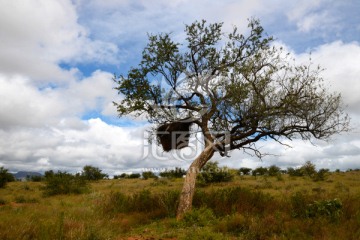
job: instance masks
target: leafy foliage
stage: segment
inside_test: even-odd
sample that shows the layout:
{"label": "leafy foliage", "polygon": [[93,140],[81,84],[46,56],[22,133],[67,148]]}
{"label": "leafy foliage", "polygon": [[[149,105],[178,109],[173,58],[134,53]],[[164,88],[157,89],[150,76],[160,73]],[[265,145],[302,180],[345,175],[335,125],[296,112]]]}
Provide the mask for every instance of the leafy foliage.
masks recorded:
{"label": "leafy foliage", "polygon": [[9,174],[8,170],[3,167],[0,167],[0,188],[6,187],[4,186],[9,182],[15,181],[15,180],[14,176],[10,173]]}
{"label": "leafy foliage", "polygon": [[250,175],[250,174],[252,170],[251,168],[241,167],[243,168],[240,168],[238,172],[239,172],[240,175]]}
{"label": "leafy foliage", "polygon": [[278,166],[274,165],[271,165],[268,169],[268,175],[271,176],[277,176],[281,174],[281,170]]}
{"label": "leafy foliage", "polygon": [[86,192],[90,189],[89,188],[87,181],[82,177],[78,175],[73,175],[69,173],[65,172],[58,171],[57,173],[53,173],[55,172],[51,171],[45,173],[45,185],[43,189],[45,195],[48,196],[63,194],[81,194]]}
{"label": "leafy foliage", "polygon": [[142,176],[144,180],[145,178],[145,180],[151,178],[157,179],[159,177],[152,172],[150,171],[144,171],[146,172],[142,172]]}
{"label": "leafy foliage", "polygon": [[252,175],[255,176],[260,176],[267,175],[268,173],[268,169],[264,167],[259,167],[257,168],[252,171]]}
{"label": "leafy foliage", "polygon": [[[122,96],[121,102],[115,104],[120,116],[129,115],[146,117],[151,123],[163,124],[187,119],[195,124],[204,136],[205,146],[213,144],[213,149],[225,155],[228,150],[239,149],[255,152],[258,156],[262,156],[255,143],[261,139],[271,139],[280,142],[285,138],[290,139],[298,137],[307,141],[311,138],[326,139],[332,135],[348,129],[349,120],[347,114],[343,113],[340,94],[329,93],[320,75],[322,69],[311,64],[296,64],[288,54],[284,54],[283,49],[272,46],[273,38],[266,35],[258,20],[250,18],[248,36],[238,33],[236,26],[229,34],[222,31],[223,23],[207,24],[205,20],[185,26],[186,35],[185,44],[174,42],[169,34],[149,35],[148,43],[143,52],[140,64],[130,70],[126,76],[115,76],[116,89]],[[158,81],[164,78],[164,84]]]}
{"label": "leafy foliage", "polygon": [[103,171],[99,169],[99,168],[91,166],[92,165],[87,165],[83,167],[83,172],[82,170],[81,176],[88,180],[94,181],[99,180],[106,178],[108,178],[108,175],[101,172]]}
{"label": "leafy foliage", "polygon": [[206,184],[224,182],[228,182],[232,180],[234,176],[233,175],[227,167],[220,167],[218,166],[218,162],[208,162],[203,168],[202,172],[198,175],[198,182],[201,184]]}
{"label": "leafy foliage", "polygon": [[334,199],[330,200],[314,201],[313,203],[308,205],[306,209],[306,216],[310,218],[313,218],[321,216],[327,217],[331,220],[335,221],[339,219],[341,213],[342,205],[341,201],[338,199]]}

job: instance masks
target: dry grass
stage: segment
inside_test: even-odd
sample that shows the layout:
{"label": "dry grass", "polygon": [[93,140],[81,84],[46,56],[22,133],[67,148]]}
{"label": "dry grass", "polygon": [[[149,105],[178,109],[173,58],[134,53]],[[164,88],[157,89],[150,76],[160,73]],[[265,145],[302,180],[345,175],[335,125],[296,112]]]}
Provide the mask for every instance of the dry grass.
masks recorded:
{"label": "dry grass", "polygon": [[[153,180],[132,179],[104,180],[92,184],[90,193],[79,195],[64,195],[49,197],[44,197],[41,190],[43,183],[25,182],[17,182],[9,183],[6,188],[0,190],[0,239],[132,239],[161,239],[322,239],[360,239],[360,171],[354,171],[345,173],[331,173],[325,181],[315,182],[310,179],[300,177],[292,178],[286,175],[279,177],[269,177],[237,176],[233,182],[213,184],[206,187],[198,188],[197,198],[193,204],[203,210],[195,211],[186,219],[200,219],[197,225],[195,220],[176,221],[172,214],[158,208],[172,203],[158,202],[163,193],[180,191],[183,179],[169,180],[165,179]],[[300,217],[294,217],[294,210],[303,211],[295,208],[294,201],[300,201],[299,206],[310,203],[315,200],[325,200],[339,198],[342,203],[341,216],[335,221],[324,216],[314,218]],[[144,191],[148,192],[148,199],[136,200],[141,204],[149,204],[149,200],[155,202],[145,211],[141,207],[139,211],[129,209],[125,210],[121,208],[115,209],[114,202],[109,201],[109,197],[116,193],[120,193],[124,196],[133,196]],[[202,215],[210,216],[208,222]],[[130,201],[136,199],[129,197]]]}

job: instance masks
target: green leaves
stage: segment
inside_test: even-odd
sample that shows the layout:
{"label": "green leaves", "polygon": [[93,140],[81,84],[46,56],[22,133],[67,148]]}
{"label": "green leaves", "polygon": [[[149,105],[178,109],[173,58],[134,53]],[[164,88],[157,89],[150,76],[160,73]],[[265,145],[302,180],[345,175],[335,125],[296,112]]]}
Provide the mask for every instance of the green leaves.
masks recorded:
{"label": "green leaves", "polygon": [[[222,31],[223,23],[207,23],[204,19],[185,26],[186,37],[184,45],[173,41],[169,32],[156,35],[149,34],[149,41],[143,52],[142,60],[138,67],[131,69],[126,76],[115,77],[116,89],[122,97],[121,102],[115,104],[120,115],[145,116],[151,122],[160,124],[187,119],[191,119],[207,139],[206,144],[217,142],[222,150],[225,143],[232,149],[250,149],[260,156],[255,144],[258,140],[269,138],[279,142],[284,138],[290,139],[297,137],[307,140],[313,137],[320,139],[327,139],[333,134],[348,130],[349,117],[343,112],[340,95],[328,93],[320,74],[322,70],[318,67],[313,67],[311,63],[298,65],[282,49],[271,45],[274,38],[265,34],[259,20],[251,18],[248,23],[249,30],[247,35],[240,34],[235,26],[230,34]],[[220,132],[230,133],[230,139],[225,140],[224,134],[217,134]]]}

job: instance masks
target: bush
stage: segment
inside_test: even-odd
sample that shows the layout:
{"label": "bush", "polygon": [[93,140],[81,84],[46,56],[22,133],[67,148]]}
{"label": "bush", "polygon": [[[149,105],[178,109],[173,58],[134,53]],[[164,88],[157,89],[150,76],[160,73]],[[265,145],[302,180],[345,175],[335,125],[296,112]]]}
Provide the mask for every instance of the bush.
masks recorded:
{"label": "bush", "polygon": [[271,176],[277,176],[281,174],[281,169],[278,167],[274,165],[271,165],[268,169],[268,175]]}
{"label": "bush", "polygon": [[287,172],[289,175],[290,176],[295,177],[299,177],[303,176],[303,172],[299,169],[295,169],[291,167],[289,167],[288,169],[287,167]]}
{"label": "bush", "polygon": [[30,176],[28,180],[34,182],[39,182],[43,181],[44,177],[43,179],[43,176],[42,176],[32,175],[34,176]]}
{"label": "bush", "polygon": [[180,193],[177,191],[169,191],[162,193],[157,193],[159,194],[152,193],[148,190],[143,190],[135,194],[130,195],[126,195],[122,193],[118,192],[112,193],[106,197],[105,203],[102,207],[103,213],[107,215],[109,214],[111,215],[119,213],[134,213],[145,212],[153,215],[157,217],[161,216],[166,217],[164,216],[174,217],[176,213]]}
{"label": "bush", "polygon": [[233,175],[229,170],[227,167],[221,167],[223,168],[218,167],[218,162],[208,162],[203,168],[201,172],[198,176],[198,182],[201,184],[206,184],[224,182],[228,182],[232,180],[233,179]]}
{"label": "bush", "polygon": [[145,171],[147,172],[142,172],[142,175],[143,179],[148,180],[146,179],[152,178],[156,179],[159,177],[157,176],[152,172],[150,171]]}
{"label": "bush", "polygon": [[208,208],[212,210],[216,216],[223,216],[231,214],[235,212],[243,213],[247,213],[252,212],[258,214],[264,214],[265,209],[269,208],[269,206],[275,207],[277,205],[273,203],[274,199],[268,194],[265,194],[260,191],[256,191],[245,188],[237,187],[231,188],[226,188],[214,190],[208,192],[202,191],[196,191],[194,197],[193,206],[199,208],[204,207]]}
{"label": "bush", "polygon": [[313,180],[316,181],[322,181],[326,180],[327,176],[329,172],[329,169],[318,169],[320,170],[316,172],[312,177]]}
{"label": "bush", "polygon": [[316,169],[314,164],[309,161],[307,161],[300,169],[300,170],[303,174],[303,176],[307,176],[312,178],[316,173]]}
{"label": "bush", "polygon": [[268,173],[268,169],[264,167],[260,167],[256,168],[256,169],[252,171],[252,175],[255,176],[260,176],[267,175]]}
{"label": "bush", "polygon": [[8,173],[8,170],[3,167],[0,167],[0,188],[6,187],[4,186],[9,182],[15,181],[15,180],[14,176],[10,173]]}
{"label": "bush", "polygon": [[250,175],[250,173],[252,169],[250,168],[243,167],[241,168],[240,168],[238,172],[240,176],[241,175]]}
{"label": "bush", "polygon": [[141,176],[141,174],[137,173],[133,173],[129,175],[126,177],[132,179],[140,178]]}
{"label": "bush", "polygon": [[83,172],[82,170],[81,176],[85,178],[86,180],[95,181],[100,180],[106,178],[108,178],[108,175],[101,172],[103,171],[99,169],[99,168],[88,165],[87,165],[83,167]]}
{"label": "bush", "polygon": [[186,213],[183,218],[183,222],[187,225],[185,226],[191,226],[202,227],[206,226],[210,224],[216,219],[211,209],[205,208],[203,207],[199,209],[194,209],[191,211]]}
{"label": "bush", "polygon": [[167,170],[163,172],[162,171],[159,175],[162,177],[171,178],[182,178],[186,173],[186,171],[180,168],[177,168],[176,166],[175,170]]}
{"label": "bush", "polygon": [[320,217],[320,216],[329,218],[332,221],[337,221],[340,217],[342,206],[342,205],[341,201],[337,199],[332,199],[334,200],[329,200],[315,201],[311,204],[308,205],[306,209],[306,216],[310,218]]}
{"label": "bush", "polygon": [[43,189],[45,195],[49,196],[63,194],[81,194],[86,192],[90,189],[89,188],[88,184],[84,178],[78,175],[73,175],[69,173],[65,172],[57,171],[59,172],[55,173],[51,171],[46,174],[45,181],[45,186]]}

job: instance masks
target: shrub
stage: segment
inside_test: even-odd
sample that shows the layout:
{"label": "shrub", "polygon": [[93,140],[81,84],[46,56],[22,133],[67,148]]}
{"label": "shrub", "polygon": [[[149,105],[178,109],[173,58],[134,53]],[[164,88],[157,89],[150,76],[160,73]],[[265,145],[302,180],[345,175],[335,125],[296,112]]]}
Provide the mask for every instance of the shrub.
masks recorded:
{"label": "shrub", "polygon": [[203,168],[202,172],[198,175],[198,182],[201,184],[206,184],[224,182],[228,182],[232,180],[233,179],[233,175],[229,170],[227,167],[221,167],[223,168],[218,167],[218,162],[208,162]]}
{"label": "shrub", "polygon": [[316,181],[322,181],[326,180],[327,174],[329,173],[329,169],[318,169],[320,170],[316,172],[312,177],[313,180]]}
{"label": "shrub", "polygon": [[89,190],[89,186],[84,178],[78,175],[73,175],[69,173],[65,172],[58,171],[57,173],[48,173],[45,178],[45,186],[43,189],[45,195],[49,196],[63,194],[79,194],[87,192]]}
{"label": "shrub", "polygon": [[206,226],[210,224],[216,219],[211,209],[205,208],[203,207],[199,209],[194,209],[191,211],[186,213],[183,218],[183,222],[184,222],[186,226],[191,226],[202,227]]}
{"label": "shrub", "polygon": [[145,171],[147,172],[142,172],[142,176],[144,180],[145,178],[145,180],[151,178],[157,179],[159,177],[154,174],[154,173],[150,171]]}
{"label": "shrub", "polygon": [[303,176],[313,177],[316,173],[316,169],[314,164],[309,161],[307,161],[300,169],[300,170],[303,174]]}
{"label": "shrub", "polygon": [[291,167],[289,167],[288,169],[287,167],[287,172],[289,175],[290,176],[295,177],[299,177],[303,176],[303,172],[299,169],[295,169]]}
{"label": "shrub", "polygon": [[92,165],[87,165],[83,167],[83,172],[82,170],[81,176],[85,178],[87,180],[94,181],[103,179],[108,177],[108,175],[101,172],[103,171],[99,169],[99,168],[91,166]]}
{"label": "shrub", "polygon": [[14,176],[10,173],[8,173],[8,170],[3,167],[0,167],[0,188],[6,187],[4,186],[9,182],[15,181],[15,180]]}
{"label": "shrub", "polygon": [[268,169],[268,175],[271,176],[277,176],[281,174],[281,169],[278,167],[274,165],[271,165]]}
{"label": "shrub", "polygon": [[256,168],[256,169],[252,171],[252,175],[255,176],[260,176],[267,175],[268,173],[268,169],[264,167],[260,167]]}
{"label": "shrub", "polygon": [[151,214],[152,212],[155,217],[164,216],[162,217],[168,216],[172,217],[175,216],[178,204],[178,200],[180,193],[177,191],[169,191],[161,193],[156,194],[152,193],[148,190],[143,190],[139,192],[131,195],[126,195],[122,193],[118,192],[114,192],[107,196],[102,207],[103,213],[112,215],[118,213],[132,213],[145,212]]}
{"label": "shrub", "polygon": [[341,213],[342,205],[341,201],[338,199],[331,199],[333,200],[329,200],[315,201],[311,204],[308,205],[306,209],[306,216],[310,218],[313,218],[321,216],[326,217],[333,221],[337,221],[339,218]]}
{"label": "shrub", "polygon": [[249,222],[250,222],[246,217],[241,214],[237,213],[231,215],[229,215],[223,218],[219,221],[219,223],[214,226],[214,230],[217,232],[227,233],[240,234],[243,232],[247,231],[249,227]]}
{"label": "shrub", "polygon": [[137,173],[133,173],[129,175],[126,177],[132,179],[140,178],[141,174]]}
{"label": "shrub", "polygon": [[218,216],[222,216],[234,213],[235,212],[243,213],[246,212],[251,212],[264,214],[265,209],[269,208],[268,206],[274,207],[273,198],[269,195],[261,192],[239,187],[234,187],[232,188],[226,188],[214,190],[208,192],[202,191],[196,191],[194,197],[193,206],[198,208],[205,207],[210,209]]}
{"label": "shrub", "polygon": [[175,170],[167,170],[163,172],[162,171],[159,175],[162,177],[171,178],[182,178],[186,173],[187,172],[183,169],[176,167]]}
{"label": "shrub", "polygon": [[44,177],[43,179],[43,176],[32,175],[34,176],[30,176],[29,179],[30,181],[35,182],[39,182],[43,181]]}
{"label": "shrub", "polygon": [[240,176],[241,175],[250,175],[250,173],[252,169],[250,168],[243,167],[241,168],[240,168],[238,172]]}

